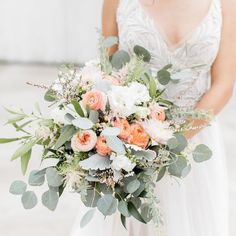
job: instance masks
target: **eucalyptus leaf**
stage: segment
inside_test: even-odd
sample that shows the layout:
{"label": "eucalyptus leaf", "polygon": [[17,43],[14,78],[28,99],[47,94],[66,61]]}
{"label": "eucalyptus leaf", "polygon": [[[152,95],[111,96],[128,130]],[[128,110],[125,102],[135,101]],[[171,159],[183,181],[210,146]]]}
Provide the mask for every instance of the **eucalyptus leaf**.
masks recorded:
{"label": "eucalyptus leaf", "polygon": [[101,135],[106,136],[118,136],[120,133],[120,129],[115,127],[107,127],[109,128],[105,128],[102,132]]}
{"label": "eucalyptus leaf", "polygon": [[54,211],[56,209],[59,199],[58,193],[54,191],[50,190],[49,190],[44,193],[43,193],[42,197],[42,201],[43,205],[49,209],[49,210]]}
{"label": "eucalyptus leaf", "polygon": [[110,163],[110,159],[107,157],[102,156],[98,154],[95,154],[84,160],[79,162],[80,167],[85,170],[102,170],[109,169],[111,165]]}
{"label": "eucalyptus leaf", "polygon": [[126,229],[126,217],[125,216],[121,214],[120,216],[121,222],[124,228]]}
{"label": "eucalyptus leaf", "polygon": [[166,166],[165,166],[161,168],[158,174],[157,181],[156,179],[157,182],[161,180],[164,176],[166,172]]}
{"label": "eucalyptus leaf", "polygon": [[113,54],[111,61],[112,66],[116,69],[118,70],[120,69],[126,64],[130,61],[130,57],[128,53],[127,52],[123,50],[121,50],[117,51],[117,52]]}
{"label": "eucalyptus leaf", "polygon": [[174,138],[169,139],[167,143],[167,144],[170,149],[174,149],[177,148],[178,144],[179,145],[178,141],[176,137],[172,137]]}
{"label": "eucalyptus leaf", "polygon": [[166,71],[168,70],[163,69],[157,72],[159,73],[157,73],[158,81],[159,81],[161,85],[166,85],[170,82],[171,78],[171,76],[170,72]]}
{"label": "eucalyptus leaf", "polygon": [[187,166],[187,162],[185,158],[183,157],[177,157],[177,160],[168,167],[168,172],[172,175],[180,178],[182,177],[182,173],[183,171]]}
{"label": "eucalyptus leaf", "polygon": [[55,145],[55,149],[58,149],[68,141],[72,138],[76,131],[75,127],[72,125],[67,125],[65,126],[64,126],[58,139]]}
{"label": "eucalyptus leaf", "polygon": [[27,188],[27,184],[25,182],[21,181],[15,181],[11,184],[9,192],[12,194],[16,195],[20,195],[24,194]]}
{"label": "eucalyptus leaf", "polygon": [[66,118],[64,119],[70,123],[75,119],[75,117],[68,113],[67,113],[64,118]]}
{"label": "eucalyptus leaf", "polygon": [[35,144],[39,141],[36,139],[32,139],[28,141],[18,148],[13,155],[11,159],[12,160],[14,160],[24,155],[30,151],[34,145],[37,145]]}
{"label": "eucalyptus leaf", "polygon": [[121,214],[126,217],[130,217],[130,214],[128,208],[128,203],[124,201],[120,201],[118,204],[118,209]]}
{"label": "eucalyptus leaf", "polygon": [[202,144],[198,145],[195,149],[193,153],[193,158],[195,162],[200,163],[208,160],[212,157],[213,153],[206,145]]}
{"label": "eucalyptus leaf", "polygon": [[73,125],[78,128],[85,130],[91,129],[94,125],[94,124],[91,120],[87,118],[80,117],[75,119],[72,122]]}
{"label": "eucalyptus leaf", "polygon": [[37,197],[34,192],[30,191],[25,192],[22,196],[21,201],[23,205],[24,208],[26,209],[30,209],[34,208],[37,204],[38,200],[37,201]]}
{"label": "eucalyptus leaf", "polygon": [[138,179],[134,179],[134,180],[128,183],[127,188],[128,193],[134,193],[137,189],[138,191],[138,189],[140,186],[140,181]]}
{"label": "eucalyptus leaf", "polygon": [[89,114],[89,118],[94,124],[98,123],[99,119],[99,115],[98,111],[95,111],[91,110]]}
{"label": "eucalyptus leaf", "polygon": [[31,171],[31,172],[29,176],[29,180],[28,181],[29,185],[34,186],[40,186],[44,184],[45,180],[45,176],[46,170],[41,171],[35,170]]}
{"label": "eucalyptus leaf", "polygon": [[111,215],[115,213],[117,208],[117,199],[112,196],[114,195],[109,194],[105,194],[105,195],[101,197],[97,203],[97,207],[100,212],[105,216],[107,216]]}
{"label": "eucalyptus leaf", "polygon": [[92,219],[95,213],[96,209],[91,209],[87,211],[87,212],[83,217],[80,222],[80,227],[82,228],[86,226]]}
{"label": "eucalyptus leaf", "polygon": [[136,45],[133,50],[134,50],[134,52],[137,56],[142,58],[144,62],[150,62],[151,58],[151,56],[150,52],[143,47],[138,45]]}
{"label": "eucalyptus leaf", "polygon": [[146,150],[134,151],[133,149],[132,153],[134,154],[136,158],[140,159],[144,159],[148,161],[151,161],[155,159],[157,155],[155,151],[151,150]]}
{"label": "eucalyptus leaf", "polygon": [[113,151],[117,153],[117,154],[121,154],[121,155],[126,153],[125,148],[123,143],[118,137],[114,136],[107,136],[106,139],[107,144],[111,149]]}
{"label": "eucalyptus leaf", "polygon": [[60,187],[58,186],[62,185],[63,181],[63,177],[60,175],[59,174],[57,170],[55,169],[57,168],[49,167],[51,168],[47,168],[46,172],[46,176],[48,184],[53,187]]}
{"label": "eucalyptus leaf", "polygon": [[186,148],[188,144],[187,140],[184,135],[180,134],[176,134],[174,135],[177,140],[178,143],[177,148],[176,146],[173,150],[172,148],[172,152],[176,153],[180,153],[181,152]]}
{"label": "eucalyptus leaf", "polygon": [[132,202],[129,202],[128,205],[128,209],[132,216],[138,220],[139,221],[143,223],[146,223],[145,220],[144,220],[139,212]]}
{"label": "eucalyptus leaf", "polygon": [[110,36],[104,39],[102,45],[104,46],[102,47],[109,48],[117,44],[118,44],[118,38],[115,36]]}
{"label": "eucalyptus leaf", "polygon": [[79,116],[84,117],[84,113],[82,108],[81,107],[80,103],[78,101],[74,100],[72,100],[71,103],[74,107],[75,110]]}
{"label": "eucalyptus leaf", "polygon": [[97,206],[97,203],[100,198],[100,195],[95,189],[91,190],[93,189],[89,190],[91,189],[87,190],[87,193],[85,197],[83,198],[85,199],[81,198],[82,200],[82,201],[86,207],[91,207],[93,208]]}
{"label": "eucalyptus leaf", "polygon": [[141,209],[141,215],[145,222],[147,223],[151,221],[152,219],[152,217],[150,211],[150,206],[149,208],[148,204],[145,204]]}
{"label": "eucalyptus leaf", "polygon": [[28,152],[21,156],[21,168],[23,175],[25,175],[27,170],[28,164],[31,157],[32,151],[32,150],[31,148]]}
{"label": "eucalyptus leaf", "polygon": [[56,95],[54,91],[50,89],[45,93],[44,97],[45,101],[49,102],[53,102],[56,101]]}
{"label": "eucalyptus leaf", "polygon": [[189,164],[188,166],[183,169],[182,174],[183,179],[184,178],[190,173],[191,169],[191,165]]}

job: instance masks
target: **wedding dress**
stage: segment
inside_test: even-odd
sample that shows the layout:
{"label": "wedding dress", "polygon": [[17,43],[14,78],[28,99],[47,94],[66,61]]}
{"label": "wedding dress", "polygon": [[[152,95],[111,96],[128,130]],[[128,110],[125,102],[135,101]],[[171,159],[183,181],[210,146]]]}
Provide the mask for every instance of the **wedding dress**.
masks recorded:
{"label": "wedding dress", "polygon": [[[218,125],[216,120],[210,127],[206,128],[191,140],[195,143],[203,143],[209,146],[213,151],[214,155],[210,161],[199,164],[193,164],[191,173],[184,179],[178,182],[174,179],[167,176],[158,183],[156,187],[157,195],[160,200],[160,205],[163,216],[163,227],[158,229],[151,225],[145,225],[140,223],[133,219],[129,218],[127,222],[128,231],[124,229],[120,222],[119,215],[112,216],[106,219],[98,212],[88,226],[81,230],[79,224],[81,218],[85,212],[85,208],[81,206],[80,214],[73,230],[71,236],[178,236],[228,236],[228,215],[227,176],[223,146],[221,139]],[[152,59],[151,64],[153,68],[159,69],[168,64],[172,64],[174,68],[191,72],[188,77],[180,79],[179,83],[175,83],[168,85],[167,94],[170,99],[181,106],[185,106],[194,107],[204,94],[209,88],[211,79],[210,70],[218,52],[221,36],[222,17],[221,0],[213,0],[207,15],[203,20],[200,25],[196,28],[180,43],[173,48],[168,44],[166,39],[150,16],[145,11],[138,0],[121,0],[117,12],[117,21],[119,29],[119,47],[132,52],[133,47],[138,44],[149,50],[152,54]]]}

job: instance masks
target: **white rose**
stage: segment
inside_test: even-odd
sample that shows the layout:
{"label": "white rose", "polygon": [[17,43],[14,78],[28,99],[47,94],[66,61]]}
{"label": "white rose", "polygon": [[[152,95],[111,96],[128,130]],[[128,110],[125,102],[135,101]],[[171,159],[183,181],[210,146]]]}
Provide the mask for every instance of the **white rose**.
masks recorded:
{"label": "white rose", "polygon": [[168,140],[172,138],[173,136],[173,130],[170,129],[169,123],[160,121],[155,119],[150,119],[152,120],[147,120],[142,123],[142,125],[145,130],[149,135],[152,139],[158,143],[162,144],[166,144]]}
{"label": "white rose", "polygon": [[137,109],[136,114],[142,119],[147,117],[150,113],[150,109],[146,107],[142,107],[138,106]]}
{"label": "white rose", "polygon": [[134,169],[135,165],[136,164],[132,163],[130,159],[129,159],[124,155],[119,155],[115,156],[114,153],[111,157],[112,161],[113,159],[112,166],[115,169],[113,170],[120,171],[122,169],[128,172],[132,171]]}

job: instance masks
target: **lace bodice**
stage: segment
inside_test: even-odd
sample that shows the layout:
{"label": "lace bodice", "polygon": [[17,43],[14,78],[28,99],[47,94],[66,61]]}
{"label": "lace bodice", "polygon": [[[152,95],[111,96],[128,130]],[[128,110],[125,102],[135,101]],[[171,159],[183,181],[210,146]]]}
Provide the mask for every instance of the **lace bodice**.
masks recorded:
{"label": "lace bodice", "polygon": [[157,70],[168,64],[172,64],[175,72],[184,72],[180,75],[178,83],[172,82],[167,86],[166,94],[168,98],[180,106],[194,107],[208,89],[209,89],[211,80],[211,67],[217,55],[219,48],[221,36],[222,17],[221,6],[221,0],[213,0],[207,15],[198,27],[175,49],[171,49],[158,29],[155,23],[142,7],[139,0],[121,0],[117,12],[117,20],[119,32],[119,45],[120,49],[128,50],[132,54],[132,50],[135,45],[141,45],[150,51],[152,55],[151,67]]}

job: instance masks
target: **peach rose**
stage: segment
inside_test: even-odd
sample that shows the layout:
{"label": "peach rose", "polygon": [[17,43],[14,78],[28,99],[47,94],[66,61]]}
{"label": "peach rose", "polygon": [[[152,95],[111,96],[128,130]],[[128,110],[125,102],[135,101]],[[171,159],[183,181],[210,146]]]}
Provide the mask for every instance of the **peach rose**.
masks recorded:
{"label": "peach rose", "polygon": [[141,125],[137,124],[132,124],[131,127],[131,133],[129,139],[129,143],[133,145],[135,145],[144,149],[146,148],[149,142],[150,137],[149,136],[145,131]]}
{"label": "peach rose", "polygon": [[84,130],[76,133],[72,138],[71,142],[71,146],[74,151],[81,152],[87,152],[91,150],[95,147],[97,141],[97,137],[95,132],[91,130]]}
{"label": "peach rose", "polygon": [[84,106],[96,111],[99,110],[104,110],[106,105],[106,97],[104,93],[98,90],[93,89],[85,94],[84,93],[83,99],[82,101]]}
{"label": "peach rose", "polygon": [[106,142],[106,138],[104,136],[100,136],[99,138],[98,136],[97,142],[95,148],[96,146],[97,153],[103,156],[109,155],[111,154],[111,150],[108,146]]}
{"label": "peach rose", "polygon": [[166,117],[165,108],[155,103],[156,104],[152,104],[150,108],[151,112],[150,116],[149,117],[149,118],[153,119],[152,118],[156,119],[160,121],[165,121]]}
{"label": "peach rose", "polygon": [[129,123],[126,119],[120,118],[116,118],[113,124],[115,127],[120,128],[120,132],[119,137],[122,139],[127,140],[129,138],[131,131],[131,127]]}

